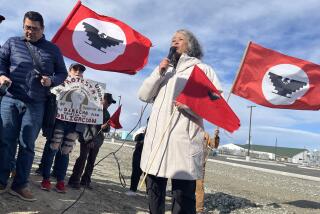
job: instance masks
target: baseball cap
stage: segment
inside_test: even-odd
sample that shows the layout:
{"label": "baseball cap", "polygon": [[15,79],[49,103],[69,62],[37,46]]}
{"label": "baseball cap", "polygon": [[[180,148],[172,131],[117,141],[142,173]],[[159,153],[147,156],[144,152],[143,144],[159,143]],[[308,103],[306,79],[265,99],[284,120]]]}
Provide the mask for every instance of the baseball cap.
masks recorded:
{"label": "baseball cap", "polygon": [[0,16],[0,24],[4,19],[5,21],[5,17],[1,15]]}
{"label": "baseball cap", "polygon": [[79,63],[72,63],[69,68],[70,71],[72,68],[77,68],[82,72],[84,72],[86,70],[85,66]]}
{"label": "baseball cap", "polygon": [[109,102],[107,103],[111,103],[115,104],[117,102],[112,98],[112,94],[108,93],[105,93],[104,95],[104,99],[105,99]]}

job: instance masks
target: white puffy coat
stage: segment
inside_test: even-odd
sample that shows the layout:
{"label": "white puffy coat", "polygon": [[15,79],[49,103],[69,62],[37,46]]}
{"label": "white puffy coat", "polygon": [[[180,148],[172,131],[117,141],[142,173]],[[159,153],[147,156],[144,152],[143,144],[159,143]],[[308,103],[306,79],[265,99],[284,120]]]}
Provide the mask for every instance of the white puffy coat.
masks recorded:
{"label": "white puffy coat", "polygon": [[[200,117],[196,116],[195,117],[183,110],[176,110],[169,125],[169,121],[175,106],[173,102],[183,89],[195,65],[202,69],[219,91],[221,88],[218,78],[212,68],[206,64],[202,64],[199,59],[183,54],[180,58],[176,68],[168,67],[166,74],[161,77],[158,66],[147,79],[146,78],[139,90],[139,97],[142,101],[149,102],[153,102],[153,105],[146,133],[140,166],[143,171],[159,177],[188,180],[194,180],[202,178],[203,155],[204,132],[203,121]],[[161,143],[157,153],[156,150],[160,142]],[[164,133],[163,142],[160,141]],[[167,126],[170,127],[165,131]],[[151,164],[153,158],[153,163]]]}

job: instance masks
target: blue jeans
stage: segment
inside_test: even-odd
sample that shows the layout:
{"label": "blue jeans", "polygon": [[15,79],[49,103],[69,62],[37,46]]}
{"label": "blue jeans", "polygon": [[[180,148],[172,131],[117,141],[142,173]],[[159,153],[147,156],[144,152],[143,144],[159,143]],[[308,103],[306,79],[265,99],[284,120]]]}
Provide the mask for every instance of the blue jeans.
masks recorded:
{"label": "blue jeans", "polygon": [[12,189],[20,189],[26,187],[28,183],[28,179],[34,158],[34,151],[35,143],[42,125],[44,110],[44,102],[36,103],[25,103],[19,100],[4,96],[1,102],[1,116],[3,127],[1,135],[0,150],[0,184],[6,186],[9,177],[13,159],[14,159],[17,143],[18,142],[20,143],[19,147],[18,156],[16,162],[16,175],[14,178],[12,185]]}
{"label": "blue jeans", "polygon": [[63,181],[65,177],[69,161],[69,154],[62,154],[61,150],[60,149],[57,151],[53,150],[50,148],[50,144],[47,145],[49,146],[45,148],[43,152],[41,163],[42,169],[42,174],[43,178],[48,180],[50,178],[50,174],[52,165],[54,158],[54,164],[53,168],[57,181]]}
{"label": "blue jeans", "polygon": [[[47,140],[44,147],[41,159],[38,170],[39,170],[40,174],[42,175],[44,160],[45,160],[45,156],[48,155],[48,151],[46,151],[50,149],[50,143],[51,145],[50,139],[48,140],[47,138]],[[54,162],[53,169],[53,173],[56,174],[55,172],[56,172],[57,159],[56,157]]]}
{"label": "blue jeans", "polygon": [[72,150],[76,140],[77,140],[79,135],[75,130],[75,123],[57,120],[55,126],[53,136],[50,140],[49,146],[44,150],[42,166],[42,173],[43,179],[50,179],[50,173],[54,158],[56,158],[55,163],[55,170],[57,181],[63,181],[65,177],[69,161],[69,154]]}

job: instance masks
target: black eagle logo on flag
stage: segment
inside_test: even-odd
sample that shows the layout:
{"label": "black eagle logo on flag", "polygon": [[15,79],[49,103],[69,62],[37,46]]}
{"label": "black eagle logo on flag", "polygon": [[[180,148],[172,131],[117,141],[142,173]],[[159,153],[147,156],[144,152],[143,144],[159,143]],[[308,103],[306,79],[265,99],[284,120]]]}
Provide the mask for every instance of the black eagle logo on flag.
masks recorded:
{"label": "black eagle logo on flag", "polygon": [[123,43],[123,40],[119,40],[109,36],[105,36],[107,35],[104,33],[100,33],[99,35],[99,30],[93,26],[85,22],[82,23],[85,29],[86,34],[87,32],[88,40],[92,43],[84,42],[104,53],[107,53],[101,49],[103,48],[105,49],[108,47],[119,45],[121,43]]}
{"label": "black eagle logo on flag", "polygon": [[212,91],[209,90],[208,93],[208,95],[211,101],[212,100],[214,101],[221,98],[220,95],[217,94]]}
{"label": "black eagle logo on flag", "polygon": [[272,93],[274,93],[284,97],[291,98],[292,93],[293,93],[301,89],[308,84],[305,82],[300,81],[288,78],[269,72],[268,74],[272,83],[275,88],[276,91],[272,91]]}

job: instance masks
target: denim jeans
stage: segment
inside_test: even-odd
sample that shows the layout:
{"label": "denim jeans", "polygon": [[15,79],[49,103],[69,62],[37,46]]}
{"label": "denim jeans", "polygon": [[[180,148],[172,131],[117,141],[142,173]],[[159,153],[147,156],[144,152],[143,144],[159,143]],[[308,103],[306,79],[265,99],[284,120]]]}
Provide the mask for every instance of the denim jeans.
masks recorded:
{"label": "denim jeans", "polygon": [[42,175],[44,179],[49,179],[53,161],[54,158],[54,171],[57,181],[63,181],[66,175],[66,173],[69,161],[69,154],[62,154],[60,149],[57,151],[51,149],[49,143],[49,145],[43,152],[41,165],[42,169]]}
{"label": "denim jeans", "polygon": [[69,161],[69,154],[72,150],[72,148],[78,138],[78,134],[75,130],[75,123],[57,120],[55,126],[53,136],[50,142],[49,148],[44,149],[43,159],[42,166],[42,173],[43,179],[50,179],[50,173],[54,158],[56,158],[55,163],[55,170],[57,181],[63,181],[65,177]]}
{"label": "denim jeans", "polygon": [[16,175],[14,178],[12,185],[12,189],[19,189],[24,188],[27,184],[34,157],[35,140],[37,139],[42,123],[44,111],[44,102],[36,103],[25,103],[19,100],[4,96],[1,102],[1,116],[3,128],[1,135],[0,150],[0,184],[6,186],[10,173],[10,171],[14,157],[18,141],[20,143],[16,163]]}
{"label": "denim jeans", "polygon": [[[47,140],[44,147],[40,163],[38,168],[39,174],[40,174],[42,175],[43,173],[42,174],[43,170],[43,165],[45,158],[45,157],[48,153],[47,149],[48,151],[50,148],[50,139],[48,140],[47,138]],[[56,175],[56,168],[58,160],[59,159],[55,157],[53,168],[53,169],[52,173]]]}
{"label": "denim jeans", "polygon": [[1,142],[2,130],[2,125],[1,112],[1,104],[2,96],[0,96],[0,140]]}
{"label": "denim jeans", "polygon": [[[10,152],[14,153],[13,154],[13,159],[11,161],[11,168],[10,166],[11,170],[9,171],[14,171],[16,167],[16,163],[15,156],[17,148],[18,147],[13,147],[12,149],[14,150]],[[1,111],[1,104],[2,96],[0,96],[0,140],[1,142],[2,130],[2,126]]]}

